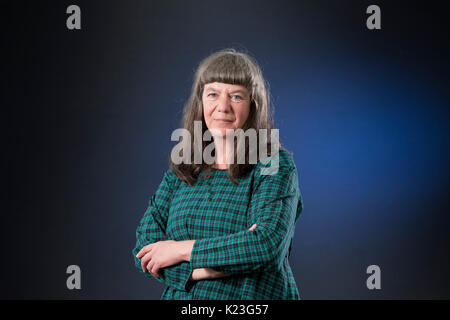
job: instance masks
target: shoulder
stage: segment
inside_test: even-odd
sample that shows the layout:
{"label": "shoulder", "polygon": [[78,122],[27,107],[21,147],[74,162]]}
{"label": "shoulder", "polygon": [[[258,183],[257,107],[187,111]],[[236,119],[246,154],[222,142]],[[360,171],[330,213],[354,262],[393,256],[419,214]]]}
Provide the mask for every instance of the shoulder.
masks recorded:
{"label": "shoulder", "polygon": [[254,176],[253,183],[253,188],[254,192],[258,192],[260,194],[264,194],[265,197],[279,197],[282,195],[290,195],[299,194],[298,174],[294,160],[293,154],[283,147],[280,147],[279,151],[273,155],[269,157],[269,161],[264,161],[258,162],[253,172]]}
{"label": "shoulder", "polygon": [[174,171],[172,167],[169,166],[167,170],[164,173],[164,179],[165,179],[170,182],[175,182],[178,178]]}
{"label": "shoulder", "polygon": [[171,190],[176,190],[182,182],[176,174],[174,170],[169,166],[166,170],[163,175],[162,184],[164,185]]}
{"label": "shoulder", "polygon": [[281,145],[278,152],[268,157],[262,159],[256,164],[255,169],[255,176],[274,175],[282,175],[288,173],[292,171],[296,171],[296,167],[294,159],[293,154]]}

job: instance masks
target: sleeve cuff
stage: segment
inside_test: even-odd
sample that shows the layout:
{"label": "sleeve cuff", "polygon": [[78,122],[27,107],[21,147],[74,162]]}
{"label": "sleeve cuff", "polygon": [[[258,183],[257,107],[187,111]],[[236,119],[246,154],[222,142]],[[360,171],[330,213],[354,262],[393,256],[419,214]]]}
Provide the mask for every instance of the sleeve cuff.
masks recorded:
{"label": "sleeve cuff", "polygon": [[205,259],[205,255],[208,253],[204,251],[208,242],[206,241],[209,239],[196,239],[193,246],[191,253],[190,260],[190,265],[192,269],[206,268],[210,268],[210,267]]}
{"label": "sleeve cuff", "polygon": [[182,263],[169,267],[163,269],[164,282],[169,286],[182,291],[189,291],[190,285],[189,279],[191,275],[193,270],[189,262],[182,262]]}

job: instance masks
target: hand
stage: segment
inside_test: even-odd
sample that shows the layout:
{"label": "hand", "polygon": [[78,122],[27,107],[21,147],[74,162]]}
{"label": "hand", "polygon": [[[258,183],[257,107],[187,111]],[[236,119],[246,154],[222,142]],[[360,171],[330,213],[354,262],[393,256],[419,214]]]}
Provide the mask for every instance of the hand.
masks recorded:
{"label": "hand", "polygon": [[161,268],[167,267],[184,261],[189,261],[194,241],[195,240],[181,241],[168,240],[164,241],[159,241],[143,247],[136,256],[137,258],[141,258],[141,266],[143,272],[149,271],[154,277],[159,278],[160,276],[159,272]]}
{"label": "hand", "polygon": [[198,280],[213,279],[225,277],[230,276],[230,274],[222,273],[223,272],[216,271],[210,268],[200,268],[198,269],[194,269],[190,276],[189,280],[194,280],[194,281]]}

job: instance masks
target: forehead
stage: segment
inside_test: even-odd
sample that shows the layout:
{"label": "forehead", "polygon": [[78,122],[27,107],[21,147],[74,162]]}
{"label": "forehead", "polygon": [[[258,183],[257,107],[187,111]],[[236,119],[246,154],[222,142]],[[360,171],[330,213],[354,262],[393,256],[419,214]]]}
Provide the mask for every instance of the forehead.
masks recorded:
{"label": "forehead", "polygon": [[241,85],[234,84],[230,84],[219,82],[215,82],[211,83],[205,84],[205,90],[225,91],[231,91],[229,92],[237,91],[248,92],[247,88]]}

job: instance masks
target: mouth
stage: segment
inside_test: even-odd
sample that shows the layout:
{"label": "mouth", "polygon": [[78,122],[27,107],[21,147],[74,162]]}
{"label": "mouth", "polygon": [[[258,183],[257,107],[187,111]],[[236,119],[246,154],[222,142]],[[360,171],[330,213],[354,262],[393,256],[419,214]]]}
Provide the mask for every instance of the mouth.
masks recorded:
{"label": "mouth", "polygon": [[219,122],[226,123],[232,123],[233,121],[232,120],[224,119],[216,119],[214,120]]}

